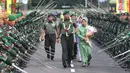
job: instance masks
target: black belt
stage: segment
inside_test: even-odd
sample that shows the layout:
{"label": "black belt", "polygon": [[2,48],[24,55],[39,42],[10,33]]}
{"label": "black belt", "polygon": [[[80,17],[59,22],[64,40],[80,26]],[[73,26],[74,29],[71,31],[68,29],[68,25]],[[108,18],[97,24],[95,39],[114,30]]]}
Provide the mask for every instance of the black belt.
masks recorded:
{"label": "black belt", "polygon": [[[70,36],[73,36],[72,32],[71,34],[67,34]],[[66,34],[61,34],[64,36],[66,36]]]}
{"label": "black belt", "polygon": [[53,34],[44,34],[48,36],[57,35],[55,33]]}

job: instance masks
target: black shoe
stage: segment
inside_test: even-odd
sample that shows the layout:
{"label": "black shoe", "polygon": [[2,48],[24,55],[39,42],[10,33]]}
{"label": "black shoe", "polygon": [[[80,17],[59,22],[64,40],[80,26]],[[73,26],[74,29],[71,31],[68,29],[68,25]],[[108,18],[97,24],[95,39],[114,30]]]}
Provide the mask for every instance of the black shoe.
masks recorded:
{"label": "black shoe", "polygon": [[51,60],[54,61],[54,56],[51,56]]}
{"label": "black shoe", "polygon": [[74,56],[72,56],[72,60],[76,59],[76,57]]}
{"label": "black shoe", "polygon": [[90,62],[89,61],[88,66],[90,66]]}
{"label": "black shoe", "polygon": [[51,58],[52,61],[54,61],[54,58]]}
{"label": "black shoe", "polygon": [[88,62],[89,64],[92,58],[92,56],[90,55],[88,55]]}
{"label": "black shoe", "polygon": [[50,59],[50,55],[48,54],[47,53],[47,58]]}
{"label": "black shoe", "polygon": [[71,67],[70,63],[69,65],[68,63],[68,67]]}
{"label": "black shoe", "polygon": [[67,65],[63,65],[64,68],[67,68]]}

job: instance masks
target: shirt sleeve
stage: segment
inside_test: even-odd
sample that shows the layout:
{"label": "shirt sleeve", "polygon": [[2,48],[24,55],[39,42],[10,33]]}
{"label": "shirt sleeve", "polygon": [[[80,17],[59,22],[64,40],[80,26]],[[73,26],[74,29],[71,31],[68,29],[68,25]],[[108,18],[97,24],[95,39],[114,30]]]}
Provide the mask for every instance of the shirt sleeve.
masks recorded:
{"label": "shirt sleeve", "polygon": [[63,26],[62,23],[59,23],[58,28],[61,29],[62,29]]}
{"label": "shirt sleeve", "polygon": [[57,32],[58,29],[58,25],[56,23],[55,28]]}
{"label": "shirt sleeve", "polygon": [[46,30],[46,26],[44,22],[42,25],[42,29]]}
{"label": "shirt sleeve", "polygon": [[44,29],[44,24],[42,24],[42,29]]}
{"label": "shirt sleeve", "polygon": [[84,38],[80,33],[80,29],[79,28],[76,34],[81,40],[84,40],[85,36]]}
{"label": "shirt sleeve", "polygon": [[[74,40],[76,40],[76,34],[74,34]],[[74,27],[73,30],[74,32]]]}
{"label": "shirt sleeve", "polygon": [[76,34],[74,34],[74,40],[76,40]]}
{"label": "shirt sleeve", "polygon": [[77,24],[75,23],[73,23],[73,25],[76,29],[77,28]]}

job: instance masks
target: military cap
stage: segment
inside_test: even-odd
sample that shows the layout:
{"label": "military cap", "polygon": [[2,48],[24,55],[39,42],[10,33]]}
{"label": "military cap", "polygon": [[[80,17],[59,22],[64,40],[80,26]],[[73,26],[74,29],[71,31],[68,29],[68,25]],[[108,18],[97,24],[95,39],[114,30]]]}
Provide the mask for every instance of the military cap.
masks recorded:
{"label": "military cap", "polygon": [[67,10],[66,9],[63,13],[63,15],[68,14],[69,14],[69,11]]}
{"label": "military cap", "polygon": [[12,14],[10,14],[9,16],[8,14],[9,21],[14,21],[16,18],[17,17]]}
{"label": "military cap", "polygon": [[127,12],[125,12],[124,15],[128,16],[130,14]]}
{"label": "military cap", "polygon": [[22,16],[22,14],[18,13],[20,14],[16,14],[16,18],[18,18]]}
{"label": "military cap", "polygon": [[19,14],[14,15],[17,17],[15,18],[19,18]]}
{"label": "military cap", "polygon": [[116,15],[116,16],[120,16],[122,14],[119,13],[117,14]]}

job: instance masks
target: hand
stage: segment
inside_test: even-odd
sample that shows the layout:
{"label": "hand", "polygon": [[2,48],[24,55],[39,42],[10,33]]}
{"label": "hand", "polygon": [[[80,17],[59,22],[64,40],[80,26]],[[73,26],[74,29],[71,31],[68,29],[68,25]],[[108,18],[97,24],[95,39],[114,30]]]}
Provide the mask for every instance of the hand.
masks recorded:
{"label": "hand", "polygon": [[59,37],[57,40],[56,38],[57,43],[61,42],[60,41]]}
{"label": "hand", "polygon": [[84,40],[85,42],[88,41],[88,38],[85,37]]}
{"label": "hand", "polygon": [[41,39],[41,41],[44,41],[44,39]]}
{"label": "hand", "polygon": [[72,34],[75,34],[75,32],[72,32]]}
{"label": "hand", "polygon": [[76,43],[76,40],[74,40],[74,43]]}
{"label": "hand", "polygon": [[69,22],[69,24],[72,24],[72,22]]}
{"label": "hand", "polygon": [[41,41],[44,41],[45,38],[43,37],[42,36]]}
{"label": "hand", "polygon": [[90,39],[85,37],[84,40],[85,42],[89,40]]}

